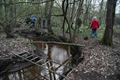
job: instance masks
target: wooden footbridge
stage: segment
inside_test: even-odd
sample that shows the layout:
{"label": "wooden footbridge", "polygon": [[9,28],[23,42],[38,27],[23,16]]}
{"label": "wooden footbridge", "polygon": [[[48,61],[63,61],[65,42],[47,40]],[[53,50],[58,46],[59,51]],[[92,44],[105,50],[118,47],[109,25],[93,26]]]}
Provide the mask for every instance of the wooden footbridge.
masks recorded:
{"label": "wooden footbridge", "polygon": [[[73,50],[71,53],[71,50],[79,48],[81,50],[84,46],[79,44],[71,43],[58,42],[50,41],[44,42],[46,41],[31,41],[31,44],[35,44],[40,51],[37,53],[41,54],[45,54],[44,51],[46,49],[44,49],[47,44],[48,50],[48,54],[45,56],[47,56],[46,60],[44,57],[41,57],[33,52],[25,52],[17,54],[13,53],[13,55],[17,58],[18,58],[23,61],[27,62],[26,65],[29,63],[31,64],[26,68],[27,67],[20,68],[18,67],[15,71],[14,68],[12,73],[12,70],[8,71],[10,73],[4,72],[8,74],[4,76],[7,76],[8,80],[60,80],[64,79],[67,80],[66,76],[73,67],[72,65],[72,63],[73,65],[72,60],[76,58],[77,55],[79,60],[81,58],[84,56],[81,57],[81,54],[83,53],[79,52],[75,53]],[[50,55],[52,55],[51,50],[53,47],[53,46],[57,46],[59,48],[65,49],[68,55],[68,59],[67,57],[62,64],[57,62],[58,61],[53,60],[53,57]],[[62,74],[59,72],[57,72],[57,70],[60,71],[59,69],[63,66],[65,67],[63,68],[67,70],[64,70]],[[32,70],[29,70],[29,67],[31,67],[32,67]],[[4,80],[4,77],[1,77],[0,79],[3,79]],[[57,67],[54,66],[57,65]],[[32,78],[30,77],[33,76]],[[29,76],[26,76],[27,75]]]}

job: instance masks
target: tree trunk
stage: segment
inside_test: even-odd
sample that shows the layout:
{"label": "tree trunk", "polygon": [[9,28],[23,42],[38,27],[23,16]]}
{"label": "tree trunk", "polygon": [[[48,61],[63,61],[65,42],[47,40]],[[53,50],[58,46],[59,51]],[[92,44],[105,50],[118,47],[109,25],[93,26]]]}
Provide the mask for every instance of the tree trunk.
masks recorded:
{"label": "tree trunk", "polygon": [[106,27],[105,32],[103,38],[102,43],[109,46],[112,46],[112,42],[113,30],[114,21],[115,13],[116,4],[117,0],[108,0],[107,3],[107,8],[106,21]]}
{"label": "tree trunk", "polygon": [[85,11],[83,19],[83,23],[84,25],[88,24],[88,18],[90,14],[91,6],[91,4],[92,0],[86,0],[85,3],[86,1],[85,6],[86,10]]}
{"label": "tree trunk", "polygon": [[4,31],[7,35],[7,39],[8,38],[14,37],[11,35],[11,28],[14,27],[16,22],[15,23],[16,18],[15,20],[16,16],[15,18],[16,14],[16,7],[15,9],[16,5],[15,7],[16,4],[12,5],[9,5],[9,4],[13,4],[15,2],[12,0],[8,0],[8,4],[8,5],[6,5],[7,1],[7,0],[3,0],[4,4],[4,16],[5,20],[4,25]]}
{"label": "tree trunk", "polygon": [[4,16],[6,22],[7,20],[7,11],[6,0],[3,0],[4,6]]}
{"label": "tree trunk", "polygon": [[102,18],[103,12],[102,13],[103,7],[104,0],[102,0],[100,4],[100,7],[99,14],[100,12],[99,17],[99,21],[102,22]]}
{"label": "tree trunk", "polygon": [[[65,36],[65,18],[64,16],[63,21],[62,28],[63,32],[63,36]],[[65,0],[62,1],[62,6],[63,16],[67,14],[66,13],[64,9],[64,6]]]}
{"label": "tree trunk", "polygon": [[67,15],[69,4],[69,0],[63,0],[62,3],[62,9],[64,20],[62,27],[63,29],[63,37],[65,34],[64,30],[65,32],[65,21],[67,23],[68,27],[67,32],[69,32],[69,36],[70,40],[69,38],[70,41],[72,37],[71,33],[72,35],[71,30],[70,22],[68,20]]}
{"label": "tree trunk", "polygon": [[50,3],[49,0],[46,2],[45,9],[45,16],[47,20],[48,32],[52,34],[53,34],[51,23],[51,18],[52,10],[54,2],[54,0],[50,0]]}
{"label": "tree trunk", "polygon": [[80,27],[82,23],[81,18],[80,17],[82,12],[82,8],[84,0],[79,0],[79,3],[77,11],[76,15],[77,13],[75,23],[75,27],[73,35],[73,36],[72,40],[73,38],[73,42],[77,34],[77,32],[78,32]]}
{"label": "tree trunk", "polygon": [[[2,17],[3,19],[3,13],[4,15],[3,10],[3,5],[0,5],[0,19]],[[0,4],[3,3],[3,0],[1,0],[0,3]]]}

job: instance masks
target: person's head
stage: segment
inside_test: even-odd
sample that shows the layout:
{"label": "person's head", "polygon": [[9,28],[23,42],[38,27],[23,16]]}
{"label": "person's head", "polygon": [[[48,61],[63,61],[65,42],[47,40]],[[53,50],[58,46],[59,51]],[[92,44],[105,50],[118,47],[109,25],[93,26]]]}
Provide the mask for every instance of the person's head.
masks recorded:
{"label": "person's head", "polygon": [[97,19],[97,17],[95,16],[91,19]]}

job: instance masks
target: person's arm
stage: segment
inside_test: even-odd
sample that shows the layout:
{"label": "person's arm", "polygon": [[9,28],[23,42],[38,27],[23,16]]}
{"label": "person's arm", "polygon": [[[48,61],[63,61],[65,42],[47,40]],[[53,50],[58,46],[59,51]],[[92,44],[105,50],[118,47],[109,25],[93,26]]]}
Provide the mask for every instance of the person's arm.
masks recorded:
{"label": "person's arm", "polygon": [[98,23],[98,29],[100,25],[100,24],[99,20]]}
{"label": "person's arm", "polygon": [[92,21],[90,21],[89,26],[90,24],[90,28],[92,28]]}

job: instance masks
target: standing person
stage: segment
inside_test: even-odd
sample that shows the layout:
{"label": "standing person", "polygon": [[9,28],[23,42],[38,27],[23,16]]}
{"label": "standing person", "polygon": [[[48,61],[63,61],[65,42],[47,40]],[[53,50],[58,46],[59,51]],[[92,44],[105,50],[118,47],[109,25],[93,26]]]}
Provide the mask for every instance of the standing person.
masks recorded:
{"label": "standing person", "polygon": [[32,28],[33,27],[35,27],[35,24],[37,20],[37,17],[36,16],[32,16],[31,19]]}
{"label": "standing person", "polygon": [[93,17],[93,18],[90,23],[90,28],[92,29],[91,36],[92,38],[96,38],[97,36],[97,32],[96,32],[100,25],[99,22],[100,21],[96,18],[98,17]]}
{"label": "standing person", "polygon": [[25,20],[26,24],[30,24],[31,22],[30,16],[29,18],[28,16]]}

